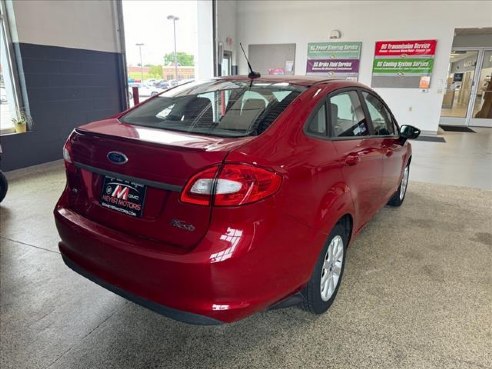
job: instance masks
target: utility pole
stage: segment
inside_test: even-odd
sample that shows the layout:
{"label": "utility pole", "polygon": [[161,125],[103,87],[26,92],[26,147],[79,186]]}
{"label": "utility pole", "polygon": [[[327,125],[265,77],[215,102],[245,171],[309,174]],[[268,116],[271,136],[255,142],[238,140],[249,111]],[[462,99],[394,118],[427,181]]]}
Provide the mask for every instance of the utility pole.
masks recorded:
{"label": "utility pole", "polygon": [[167,18],[168,20],[172,20],[173,21],[174,33],[174,56],[175,72],[175,76],[176,82],[178,79],[178,64],[177,57],[176,38],[176,21],[180,19],[179,18],[173,15],[169,15]]}
{"label": "utility pole", "polygon": [[142,46],[144,46],[144,43],[138,43],[135,45],[139,47],[140,59],[141,75],[141,83],[143,83],[143,69],[142,52]]}

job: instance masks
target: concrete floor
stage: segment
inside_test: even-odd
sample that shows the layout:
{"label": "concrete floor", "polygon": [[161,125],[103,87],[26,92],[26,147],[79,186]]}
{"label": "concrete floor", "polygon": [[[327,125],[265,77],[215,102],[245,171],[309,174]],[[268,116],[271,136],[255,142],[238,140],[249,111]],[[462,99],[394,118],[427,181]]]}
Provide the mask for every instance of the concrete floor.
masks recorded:
{"label": "concrete floor", "polygon": [[459,186],[479,188],[492,190],[492,128],[486,128],[470,127],[477,133],[441,132],[437,133],[445,139],[447,143],[438,143],[419,141],[412,141],[413,155],[411,171],[411,178],[416,181]]}
{"label": "concrete floor", "polygon": [[[410,188],[405,203],[400,209],[384,208],[367,227],[349,250],[344,279],[336,301],[329,312],[321,316],[313,316],[295,307],[261,313],[235,324],[213,327],[192,326],[170,320],[131,303],[86,280],[65,267],[57,250],[58,237],[51,215],[52,208],[64,185],[64,174],[59,162],[31,172],[21,171],[12,175],[10,192],[0,208],[1,265],[0,368],[230,368],[492,368],[492,216],[492,192],[481,189],[449,186],[444,183],[490,188],[491,138],[467,137],[462,134],[445,134],[447,143],[415,142]],[[467,141],[472,150],[460,153]],[[438,184],[414,182],[419,180]]]}

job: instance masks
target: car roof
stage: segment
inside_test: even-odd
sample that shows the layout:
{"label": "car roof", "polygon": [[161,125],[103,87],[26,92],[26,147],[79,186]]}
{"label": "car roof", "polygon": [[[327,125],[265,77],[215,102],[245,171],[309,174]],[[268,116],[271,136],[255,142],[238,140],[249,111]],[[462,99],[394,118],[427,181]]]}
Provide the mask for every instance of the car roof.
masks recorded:
{"label": "car roof", "polygon": [[[352,81],[348,81],[344,79],[338,79],[331,77],[322,76],[324,77],[316,76],[276,75],[268,75],[267,76],[263,76],[254,79],[255,82],[266,83],[288,83],[292,85],[296,85],[308,87],[319,84],[335,84],[339,85],[341,84],[348,87],[350,86],[359,87],[366,87],[366,86],[357,82]],[[251,79],[247,76],[241,75],[234,75],[236,76],[218,77],[214,79],[220,80],[233,81],[248,81]]]}

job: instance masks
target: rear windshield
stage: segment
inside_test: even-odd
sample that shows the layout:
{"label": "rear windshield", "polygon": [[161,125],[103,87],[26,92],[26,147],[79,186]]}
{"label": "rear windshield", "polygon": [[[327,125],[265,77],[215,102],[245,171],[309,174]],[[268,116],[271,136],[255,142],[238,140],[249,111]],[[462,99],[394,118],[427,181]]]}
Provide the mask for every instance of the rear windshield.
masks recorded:
{"label": "rear windshield", "polygon": [[167,91],[152,99],[126,114],[120,120],[125,123],[156,128],[217,136],[238,137],[261,134],[305,88],[300,86],[294,86],[287,83],[277,83],[226,81],[210,81],[206,82],[189,83]]}

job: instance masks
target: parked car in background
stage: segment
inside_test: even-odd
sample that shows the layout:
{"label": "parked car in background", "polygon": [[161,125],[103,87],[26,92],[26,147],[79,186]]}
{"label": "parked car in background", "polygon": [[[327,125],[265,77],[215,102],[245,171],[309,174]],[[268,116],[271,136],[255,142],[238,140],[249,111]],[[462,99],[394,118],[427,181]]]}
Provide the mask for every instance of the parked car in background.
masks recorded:
{"label": "parked car in background", "polygon": [[171,86],[168,81],[161,81],[157,83],[156,83],[155,87],[159,88],[160,89],[165,90],[171,87]]}
{"label": "parked car in background", "polygon": [[192,82],[195,80],[193,79],[183,79],[178,81],[178,85],[182,85],[187,83]]}
{"label": "parked car in background", "polygon": [[169,85],[172,87],[177,86],[179,82],[177,81],[179,80],[171,79],[173,80],[168,80]]}
{"label": "parked car in background", "polygon": [[141,84],[139,87],[139,93],[140,97],[145,97],[154,96],[165,90],[163,88],[157,87],[153,85],[147,84]]}
{"label": "parked car in background", "polygon": [[235,321],[270,307],[301,303],[305,309],[315,314],[324,313],[334,301],[343,275],[348,245],[384,205],[399,206],[404,202],[413,152],[408,139],[417,137],[421,131],[411,126],[399,126],[385,102],[370,88],[356,82],[271,76],[254,79],[236,76],[185,84],[169,90],[116,117],[82,126],[73,131],[63,149],[68,182],[53,212],[61,239],[59,246],[64,261],[72,269],[114,292],[172,318],[192,323],[213,324]]}
{"label": "parked car in background", "polygon": [[154,79],[146,79],[148,80],[144,80],[143,83],[145,85],[149,86],[153,86],[156,82],[158,80]]}

